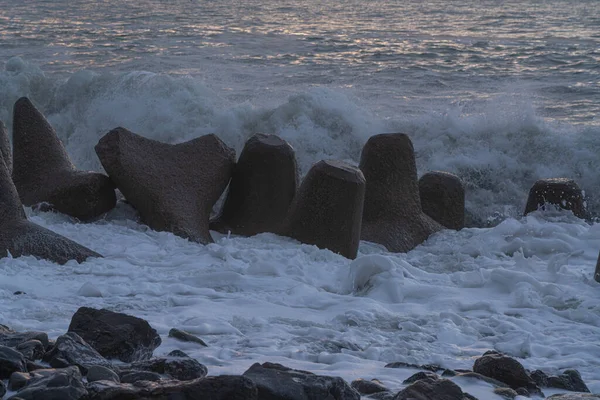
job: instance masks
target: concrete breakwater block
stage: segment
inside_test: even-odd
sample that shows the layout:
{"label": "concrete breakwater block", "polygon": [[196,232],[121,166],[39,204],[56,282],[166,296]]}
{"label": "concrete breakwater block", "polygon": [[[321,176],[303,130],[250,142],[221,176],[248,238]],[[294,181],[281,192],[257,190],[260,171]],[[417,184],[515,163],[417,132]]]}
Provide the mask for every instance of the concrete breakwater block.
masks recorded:
{"label": "concrete breakwater block", "polygon": [[64,146],[49,123],[27,97],[18,99],[14,106],[13,135],[13,180],[23,204],[30,206],[40,203],[48,203],[52,209],[79,219],[85,221],[94,219],[113,208],[116,204],[114,185],[107,176],[94,172],[78,171],[71,162]]}
{"label": "concrete breakwater block", "polygon": [[320,248],[326,248],[352,260],[356,257],[360,240],[361,224],[365,192],[365,178],[359,169],[339,161],[320,161],[313,166],[304,179],[292,204],[284,225],[283,234],[296,239],[303,243],[316,245]]}
{"label": "concrete breakwater block", "polygon": [[580,218],[586,218],[587,214],[584,198],[582,191],[574,180],[565,178],[552,178],[550,179],[543,179],[536,181],[530,190],[525,210],[524,215],[537,210],[540,208],[544,208],[546,204],[551,204],[560,208],[572,211],[574,215]]}
{"label": "concrete breakwater block", "polygon": [[298,179],[297,165],[294,150],[286,141],[274,135],[256,134],[247,141],[238,161],[235,166],[226,199],[219,217],[211,222],[211,229],[224,233],[230,231],[235,234],[250,236],[265,232],[275,232],[279,231],[284,220],[297,189]]}
{"label": "concrete breakwater block", "polygon": [[3,122],[0,120],[0,152],[3,158],[9,174],[10,176],[12,173],[12,151],[11,146],[8,135],[8,132]]}
{"label": "concrete breakwater block", "polygon": [[363,149],[359,166],[366,178],[366,191],[363,215],[361,239],[384,245],[390,252],[407,252],[423,242],[433,233],[443,229],[441,225],[423,212],[421,205],[413,145],[408,136],[400,133],[382,134],[373,136],[368,140]]}
{"label": "concrete breakwater block", "polygon": [[423,212],[445,227],[450,229],[459,230],[465,226],[465,189],[459,177],[453,174],[442,171],[433,171],[425,174],[419,179],[419,189],[421,204]]}
{"label": "concrete breakwater block", "polygon": [[9,175],[0,151],[0,257],[7,257],[9,252],[14,257],[25,255],[30,255],[55,262],[62,265],[71,259],[81,263],[89,257],[102,257],[99,254],[66,238],[27,220],[17,191]]}
{"label": "concrete breakwater block", "polygon": [[214,135],[206,135],[184,143],[174,145],[163,143],[140,136],[123,128],[116,128],[107,133],[94,148],[106,171],[130,204],[137,209],[144,223],[154,230],[171,232],[177,235],[199,243],[206,244],[212,242],[209,230],[209,218],[213,206],[227,186],[231,176],[235,162],[235,152]]}

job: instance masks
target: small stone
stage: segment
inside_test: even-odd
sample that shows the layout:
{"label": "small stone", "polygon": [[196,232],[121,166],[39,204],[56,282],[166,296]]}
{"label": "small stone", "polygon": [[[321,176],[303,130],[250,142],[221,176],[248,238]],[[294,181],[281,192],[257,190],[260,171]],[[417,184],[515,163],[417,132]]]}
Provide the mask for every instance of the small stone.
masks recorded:
{"label": "small stone", "polygon": [[12,294],[17,295],[23,295],[28,293],[21,291],[17,291]]}
{"label": "small stone", "polygon": [[504,398],[505,399],[513,400],[518,394],[516,391],[510,388],[500,388],[496,387],[498,388],[494,388],[494,393]]}
{"label": "small stone", "polygon": [[539,370],[535,370],[529,374],[532,379],[538,386],[543,387],[548,387],[548,375],[543,372],[543,371]]}
{"label": "small stone", "polygon": [[168,336],[186,342],[193,342],[201,345],[207,347],[207,344],[201,339],[187,332],[174,328],[172,328],[169,332]]}
{"label": "small stone", "polygon": [[571,391],[588,393],[591,391],[589,389],[583,381],[580,374],[577,370],[565,370],[561,375],[557,376],[552,376],[548,377],[547,385],[552,388],[556,388],[563,389]]}
{"label": "small stone", "polygon": [[415,399],[422,400],[464,400],[464,394],[461,388],[450,380],[444,379],[422,379],[412,384],[401,391],[394,397],[394,400],[411,400]]}
{"label": "small stone", "polygon": [[38,340],[34,339],[21,343],[16,346],[16,350],[22,353],[24,357],[28,360],[32,361],[37,360],[41,360],[45,352],[45,348],[43,344]]}
{"label": "small stone", "polygon": [[176,349],[167,354],[167,357],[174,357],[185,358],[189,358],[189,355],[186,353],[180,350],[178,350]]}
{"label": "small stone", "polygon": [[88,367],[87,373],[86,377],[88,382],[92,382],[102,380],[107,380],[115,382],[120,382],[119,376],[112,370],[100,365],[93,365]]}
{"label": "small stone", "polygon": [[439,377],[436,373],[430,372],[425,372],[421,371],[421,372],[416,373],[411,376],[405,380],[404,379],[403,384],[410,384],[418,381],[424,379],[432,379],[434,380],[439,378]]}
{"label": "small stone", "polygon": [[378,382],[372,380],[370,381],[362,379],[358,379],[351,382],[351,387],[358,391],[361,395],[368,395],[376,393],[386,392],[390,390]]}
{"label": "small stone", "polygon": [[8,386],[11,391],[16,391],[27,385],[27,384],[31,378],[32,378],[30,374],[26,372],[13,372],[10,377],[9,380],[9,386]]}

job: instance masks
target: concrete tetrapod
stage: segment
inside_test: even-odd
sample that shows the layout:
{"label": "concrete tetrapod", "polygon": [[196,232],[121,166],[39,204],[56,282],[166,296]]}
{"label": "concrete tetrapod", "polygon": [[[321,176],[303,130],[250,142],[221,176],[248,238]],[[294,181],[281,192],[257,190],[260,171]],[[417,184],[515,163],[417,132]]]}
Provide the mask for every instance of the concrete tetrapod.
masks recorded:
{"label": "concrete tetrapod", "polygon": [[320,248],[325,248],[351,259],[356,257],[360,240],[362,215],[365,193],[365,178],[359,169],[339,161],[320,161],[313,166],[304,179],[292,204],[284,225],[283,234],[296,239],[303,243],[316,245]]}
{"label": "concrete tetrapod", "polygon": [[363,214],[361,239],[384,245],[390,252],[407,252],[423,242],[433,233],[444,228],[423,212],[421,205],[414,152],[412,142],[406,134],[395,133],[375,135],[368,140],[363,149],[359,166],[366,178],[366,187],[365,204]]}
{"label": "concrete tetrapod", "polygon": [[9,252],[14,257],[25,255],[30,255],[55,262],[62,265],[71,259],[81,263],[89,257],[101,257],[101,255],[66,238],[27,220],[16,189],[9,175],[0,151],[0,257],[7,257]]}
{"label": "concrete tetrapod", "polygon": [[584,198],[582,191],[574,180],[565,178],[552,178],[550,179],[543,179],[536,181],[530,190],[525,210],[524,215],[537,210],[539,207],[544,208],[546,204],[551,204],[560,208],[572,211],[574,215],[580,218],[586,218],[587,214]]}
{"label": "concrete tetrapod", "polygon": [[256,134],[247,141],[234,170],[226,199],[219,217],[211,223],[211,229],[224,233],[230,231],[235,234],[250,236],[265,232],[278,232],[285,217],[295,194],[298,182],[297,165],[293,148],[284,140],[274,135]]}
{"label": "concrete tetrapod", "polygon": [[10,176],[12,173],[12,152],[11,145],[9,139],[7,130],[5,126],[1,120],[0,122],[0,152],[3,158],[9,174]]}
{"label": "concrete tetrapod", "polygon": [[64,146],[49,123],[27,97],[18,99],[14,106],[13,135],[13,180],[23,204],[30,206],[40,203],[48,203],[51,208],[84,221],[92,220],[115,207],[116,201],[114,185],[108,177],[100,173],[77,170],[71,162]]}
{"label": "concrete tetrapod", "polygon": [[209,230],[209,219],[212,208],[226,187],[230,179],[235,161],[235,151],[226,146],[216,135],[206,135],[184,143],[174,145],[163,143],[140,136],[123,128],[116,128],[105,135],[94,148],[106,171],[126,198],[139,212],[143,222],[153,229],[159,231],[167,231],[196,242],[204,244],[212,242]]}
{"label": "concrete tetrapod", "polygon": [[452,229],[459,230],[463,228],[465,224],[465,192],[464,187],[460,178],[453,174],[442,171],[433,171],[425,174],[419,179],[419,190],[421,203],[423,212],[447,228]]}

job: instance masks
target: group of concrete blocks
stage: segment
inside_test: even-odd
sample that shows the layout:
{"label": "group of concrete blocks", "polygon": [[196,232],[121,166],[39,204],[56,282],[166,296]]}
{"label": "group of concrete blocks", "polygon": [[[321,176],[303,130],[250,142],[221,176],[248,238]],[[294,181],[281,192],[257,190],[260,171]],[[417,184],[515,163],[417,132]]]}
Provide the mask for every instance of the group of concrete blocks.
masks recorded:
{"label": "group of concrete blocks", "polygon": [[[447,172],[430,172],[418,179],[413,146],[407,135],[398,133],[373,135],[364,146],[358,168],[340,161],[324,160],[314,164],[300,184],[294,149],[278,136],[258,134],[249,138],[236,164],[235,152],[214,135],[208,135],[175,145],[161,143],[120,128],[114,129],[101,138],[95,150],[108,176],[99,173],[79,171],[72,164],[62,143],[49,123],[26,97],[15,102],[14,111],[12,152],[5,127],[0,123],[0,256],[31,255],[60,263],[73,259],[79,261],[100,255],[63,237],[27,221],[22,206],[41,205],[84,221],[93,221],[116,205],[116,187],[139,213],[141,220],[155,231],[167,231],[202,244],[213,242],[209,230],[246,236],[269,232],[291,237],[303,243],[316,245],[352,259],[356,257],[360,240],[381,244],[392,252],[406,252],[423,242],[433,233],[446,228],[460,230],[464,225],[465,191],[460,178]],[[219,215],[211,220],[212,209],[228,185],[229,188]],[[563,198],[556,203],[563,206],[574,203]],[[562,180],[550,184],[566,185]]]}

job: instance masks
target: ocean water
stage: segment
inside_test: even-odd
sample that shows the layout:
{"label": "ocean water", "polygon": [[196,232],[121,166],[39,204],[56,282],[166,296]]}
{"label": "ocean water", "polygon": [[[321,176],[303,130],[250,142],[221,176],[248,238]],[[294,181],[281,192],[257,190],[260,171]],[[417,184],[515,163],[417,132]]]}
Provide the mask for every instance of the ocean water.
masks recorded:
{"label": "ocean water", "polygon": [[[107,307],[147,318],[165,338],[159,354],[181,347],[207,365],[211,374],[241,372],[255,361],[271,361],[351,379],[376,377],[397,390],[410,372],[381,368],[387,362],[439,363],[448,368],[470,368],[475,357],[491,347],[509,353],[529,367],[551,370],[578,368],[592,389],[600,393],[600,286],[591,279],[600,244],[599,226],[564,213],[545,212],[522,218],[528,190],[538,178],[573,177],[585,192],[592,216],[600,217],[600,5],[597,0],[523,0],[332,1],[70,0],[0,0],[0,118],[11,129],[14,100],[28,95],[52,122],[77,167],[102,170],[92,147],[109,130],[119,125],[159,141],[176,143],[213,132],[239,152],[248,137],[258,132],[278,134],[294,146],[303,173],[319,159],[332,158],[357,163],[363,143],[374,133],[405,132],[413,139],[420,175],[432,169],[453,172],[465,181],[471,228],[458,232],[443,231],[408,254],[392,254],[365,242],[356,261],[270,234],[244,238],[214,236],[217,243],[202,247],[166,233],[153,232],[131,219],[132,210],[118,209],[101,222],[85,225],[56,214],[29,212],[34,221],[75,239],[107,258],[61,267],[28,257],[0,260],[0,322],[18,329],[42,329],[56,336],[64,332],[77,306]],[[176,343],[164,336],[172,326],[201,335],[211,346],[203,350]],[[482,398],[494,398],[486,387],[460,382]],[[14,297],[16,289],[28,294]]]}

